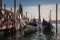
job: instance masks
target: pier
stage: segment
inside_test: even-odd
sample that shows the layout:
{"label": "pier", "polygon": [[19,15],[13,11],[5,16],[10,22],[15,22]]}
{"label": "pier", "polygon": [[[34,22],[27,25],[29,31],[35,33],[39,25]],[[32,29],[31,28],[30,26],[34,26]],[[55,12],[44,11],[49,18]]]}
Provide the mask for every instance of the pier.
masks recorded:
{"label": "pier", "polygon": [[[4,9],[2,6],[2,0],[0,0],[0,34],[3,30],[4,33],[9,33],[7,32],[14,33],[16,31],[15,26],[15,21],[14,12],[12,12],[12,8],[10,11],[6,9],[6,4],[4,4]],[[4,12],[4,13],[3,14],[3,12]]]}

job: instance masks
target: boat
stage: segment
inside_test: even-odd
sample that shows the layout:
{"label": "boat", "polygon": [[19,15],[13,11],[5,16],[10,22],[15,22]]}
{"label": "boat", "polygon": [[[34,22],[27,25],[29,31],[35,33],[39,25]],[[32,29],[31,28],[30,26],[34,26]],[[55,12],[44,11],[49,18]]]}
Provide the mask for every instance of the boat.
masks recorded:
{"label": "boat", "polygon": [[26,34],[37,31],[37,23],[36,19],[33,19],[29,21],[25,18],[22,18],[20,14],[20,26],[21,26],[19,30],[22,31],[23,29],[24,34]]}
{"label": "boat", "polygon": [[33,19],[26,25],[37,26],[37,21],[34,19]]}
{"label": "boat", "polygon": [[37,31],[37,21],[34,19],[32,20],[28,23],[26,25],[26,29],[24,30],[25,32],[25,34],[31,33]]}
{"label": "boat", "polygon": [[53,32],[53,25],[49,22],[44,19],[43,18],[42,26],[43,32]]}

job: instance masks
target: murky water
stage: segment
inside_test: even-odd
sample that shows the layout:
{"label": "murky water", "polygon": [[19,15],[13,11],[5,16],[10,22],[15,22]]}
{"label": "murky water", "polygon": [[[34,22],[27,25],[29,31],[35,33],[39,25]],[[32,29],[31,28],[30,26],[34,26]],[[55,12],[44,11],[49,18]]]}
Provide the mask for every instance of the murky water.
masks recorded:
{"label": "murky water", "polygon": [[[32,32],[34,33],[27,34],[22,37],[20,36],[24,35],[19,31],[15,33],[15,35],[8,34],[10,35],[6,34],[5,36],[1,35],[0,36],[0,40],[55,40],[60,40],[60,24],[58,24],[58,34],[57,39],[56,39],[55,34],[56,33],[52,33],[46,34],[48,33],[43,33],[42,31]],[[54,26],[54,30],[55,28],[55,24],[53,24]]]}

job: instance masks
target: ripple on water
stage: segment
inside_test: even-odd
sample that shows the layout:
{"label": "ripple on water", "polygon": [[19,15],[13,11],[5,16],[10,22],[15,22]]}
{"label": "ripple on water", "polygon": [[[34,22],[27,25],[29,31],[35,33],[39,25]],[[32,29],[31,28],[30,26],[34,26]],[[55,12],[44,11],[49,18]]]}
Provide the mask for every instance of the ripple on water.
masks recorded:
{"label": "ripple on water", "polygon": [[[47,35],[47,34],[43,34],[43,32],[37,31],[38,32],[30,33],[30,34],[26,34],[25,36],[21,37],[22,33],[20,31],[16,32],[16,34],[15,34],[14,38],[12,37],[13,35],[12,36],[9,36],[4,38],[4,37],[1,38],[0,36],[0,40],[6,40],[6,38],[7,38],[8,40],[11,40],[11,39],[13,40],[14,39],[14,40],[55,40],[55,37],[54,36],[55,34],[54,35],[49,35],[49,34]],[[58,36],[57,36],[57,40],[60,40],[60,25],[58,25]],[[56,28],[54,30],[56,30]],[[10,39],[10,38],[12,38]],[[55,26],[54,26],[55,27]]]}

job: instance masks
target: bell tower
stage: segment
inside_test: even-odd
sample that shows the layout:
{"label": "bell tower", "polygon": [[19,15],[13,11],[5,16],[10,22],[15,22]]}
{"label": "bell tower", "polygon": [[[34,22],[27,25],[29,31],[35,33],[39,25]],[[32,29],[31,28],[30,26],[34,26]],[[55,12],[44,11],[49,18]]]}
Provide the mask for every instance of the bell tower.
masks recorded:
{"label": "bell tower", "polygon": [[23,8],[20,2],[19,8],[19,12],[21,15],[22,18],[23,16]]}

